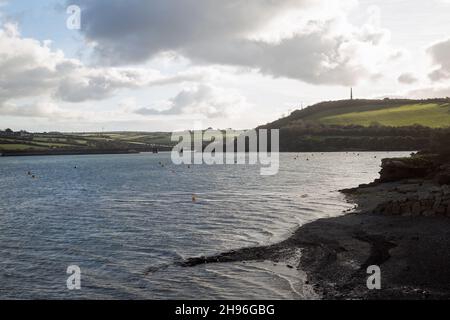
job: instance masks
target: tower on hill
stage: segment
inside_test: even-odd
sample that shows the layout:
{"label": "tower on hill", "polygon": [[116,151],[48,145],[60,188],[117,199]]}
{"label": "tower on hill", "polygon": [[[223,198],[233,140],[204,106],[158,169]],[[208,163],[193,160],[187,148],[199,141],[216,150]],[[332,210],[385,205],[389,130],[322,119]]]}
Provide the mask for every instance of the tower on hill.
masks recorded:
{"label": "tower on hill", "polygon": [[350,100],[353,100],[353,89],[351,86],[350,95]]}

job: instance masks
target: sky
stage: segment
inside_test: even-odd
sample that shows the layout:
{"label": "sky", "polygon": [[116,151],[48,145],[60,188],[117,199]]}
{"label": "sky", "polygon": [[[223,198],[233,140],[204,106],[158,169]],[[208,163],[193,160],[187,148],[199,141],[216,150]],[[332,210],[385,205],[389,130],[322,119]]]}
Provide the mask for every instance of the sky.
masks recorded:
{"label": "sky", "polygon": [[[8,128],[38,132],[51,131],[77,132],[96,131],[175,131],[192,128],[247,129],[273,121],[297,109],[322,101],[348,99],[352,86],[355,98],[378,98],[391,97],[426,98],[450,96],[450,0],[226,0],[40,0],[0,0],[0,129]],[[80,7],[80,29],[67,28],[67,21],[73,18],[66,8],[72,5]]]}

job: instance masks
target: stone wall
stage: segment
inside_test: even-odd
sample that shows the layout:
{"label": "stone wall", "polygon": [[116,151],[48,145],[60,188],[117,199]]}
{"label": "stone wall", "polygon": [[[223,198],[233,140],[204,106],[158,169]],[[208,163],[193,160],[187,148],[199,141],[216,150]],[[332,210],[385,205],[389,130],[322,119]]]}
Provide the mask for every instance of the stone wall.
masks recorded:
{"label": "stone wall", "polygon": [[447,184],[443,186],[437,186],[425,191],[411,193],[407,193],[402,198],[385,202],[377,206],[373,211],[373,213],[387,215],[416,216],[446,216],[450,217],[450,188]]}

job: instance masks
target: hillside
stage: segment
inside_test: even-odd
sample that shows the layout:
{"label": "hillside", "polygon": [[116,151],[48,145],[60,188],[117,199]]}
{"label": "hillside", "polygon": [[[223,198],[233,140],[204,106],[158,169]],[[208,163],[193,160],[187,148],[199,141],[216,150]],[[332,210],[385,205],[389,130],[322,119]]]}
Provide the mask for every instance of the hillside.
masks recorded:
{"label": "hillside", "polygon": [[[74,154],[98,154],[147,152],[171,150],[178,142],[171,141],[172,133],[168,132],[114,132],[92,133],[62,133],[58,132],[46,133],[29,133],[25,131],[13,132],[10,128],[4,131],[0,130],[0,156],[17,155],[51,155]],[[198,139],[192,136],[193,140]]]}
{"label": "hillside", "polygon": [[450,99],[409,100],[405,99],[387,99],[383,100],[348,100],[325,102],[317,104],[302,110],[294,111],[291,115],[264,126],[264,128],[277,128],[294,127],[303,122],[309,122],[327,125],[335,125],[344,126],[357,125],[367,127],[375,125],[384,126],[401,127],[417,125],[432,128],[444,128],[450,126]]}
{"label": "hillside", "polygon": [[430,140],[433,136],[450,127],[450,99],[409,100],[389,99],[382,100],[348,100],[323,102],[304,109],[295,111],[287,117],[260,127],[262,129],[280,129],[280,150],[284,152],[323,151],[414,151],[428,148]]}
{"label": "hillside", "polygon": [[67,133],[43,133],[13,132],[9,130],[7,131],[0,131],[0,154],[61,154],[72,153],[76,154],[81,153],[122,153],[146,151],[151,151],[155,149],[163,150],[171,148],[170,133],[151,133],[129,132],[99,133],[79,133],[75,134]]}

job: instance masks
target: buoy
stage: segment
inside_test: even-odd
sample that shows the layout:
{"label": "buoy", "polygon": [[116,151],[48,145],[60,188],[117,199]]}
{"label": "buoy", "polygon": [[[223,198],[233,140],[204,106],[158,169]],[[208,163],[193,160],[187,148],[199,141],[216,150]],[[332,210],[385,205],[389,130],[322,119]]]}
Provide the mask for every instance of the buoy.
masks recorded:
{"label": "buoy", "polygon": [[35,175],[32,175],[32,178],[35,179],[36,178]]}
{"label": "buoy", "polygon": [[31,175],[31,173],[32,172],[28,171],[28,175]]}
{"label": "buoy", "polygon": [[192,202],[194,202],[195,204],[196,200],[196,196],[194,193],[192,196]]}

